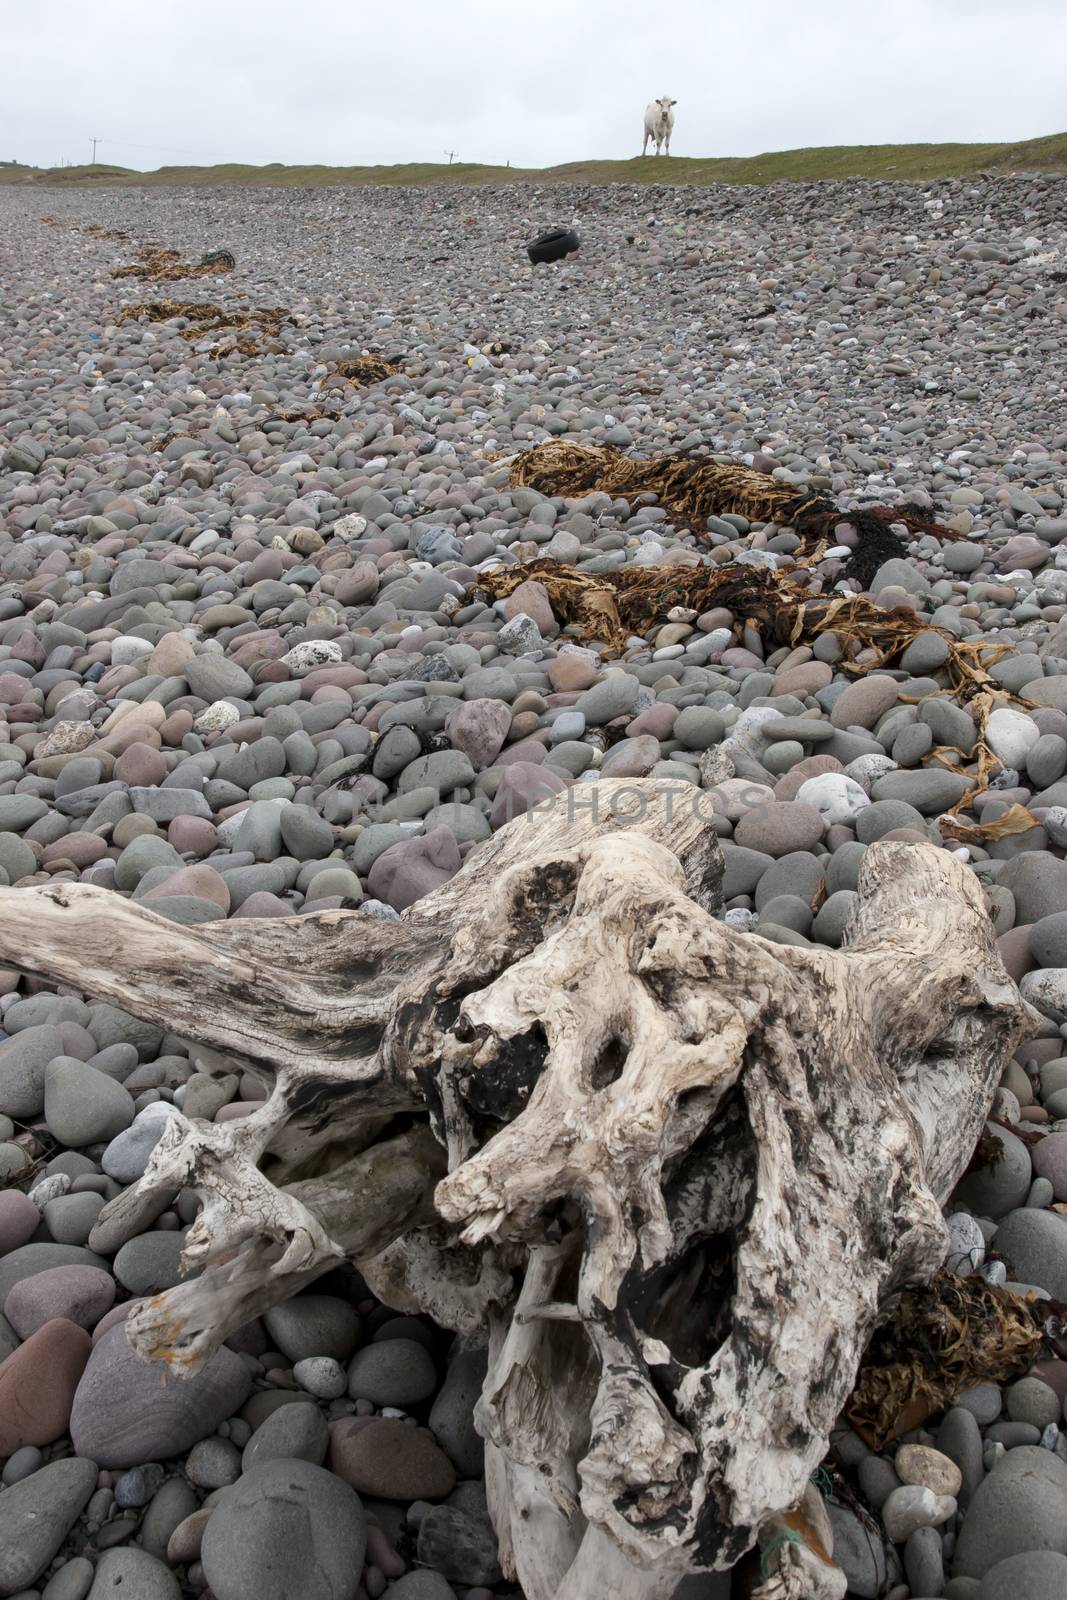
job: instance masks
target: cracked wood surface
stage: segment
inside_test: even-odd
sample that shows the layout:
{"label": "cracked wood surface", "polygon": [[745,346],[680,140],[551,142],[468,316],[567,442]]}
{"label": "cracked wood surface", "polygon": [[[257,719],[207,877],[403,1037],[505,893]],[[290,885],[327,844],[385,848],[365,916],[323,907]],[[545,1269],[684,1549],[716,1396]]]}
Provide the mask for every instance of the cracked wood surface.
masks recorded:
{"label": "cracked wood surface", "polygon": [[257,1071],[267,1102],[247,1118],[219,1125],[173,1116],[141,1179],[104,1209],[89,1243],[112,1248],[145,1227],[186,1186],[204,1203],[186,1238],[186,1261],[203,1275],[151,1299],[128,1322],[134,1348],[181,1371],[195,1370],[230,1332],[348,1257],[382,1300],[489,1342],[489,1369],[477,1413],[502,1564],[532,1600],[585,1600],[607,1581],[620,1600],[666,1600],[685,1571],[726,1567],[799,1516],[805,1536],[772,1544],[759,1600],[839,1600],[845,1589],[807,1491],[873,1328],[901,1286],[936,1271],[947,1247],[941,1208],[974,1148],[1004,1063],[1032,1020],[1000,963],[976,878],[944,849],[880,841],[863,856],[857,914],[840,951],[776,945],[718,922],[722,861],[706,795],[684,783],[600,781],[502,829],[472,852],[455,878],[390,924],[353,911],[182,928],[106,891],[68,884],[0,892],[0,959],[69,983],[219,1051],[221,1064]]}

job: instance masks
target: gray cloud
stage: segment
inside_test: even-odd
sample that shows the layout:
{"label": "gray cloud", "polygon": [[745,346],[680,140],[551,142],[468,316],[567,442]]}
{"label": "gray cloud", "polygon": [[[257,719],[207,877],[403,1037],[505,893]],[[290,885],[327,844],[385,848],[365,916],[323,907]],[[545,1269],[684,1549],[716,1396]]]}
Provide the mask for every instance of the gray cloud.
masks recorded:
{"label": "gray cloud", "polygon": [[0,6],[7,70],[0,106],[0,157],[43,163],[89,160],[91,136],[99,136],[98,160],[139,167],[218,161],[360,164],[442,160],[446,148],[467,160],[533,165],[640,154],[643,106],[665,92],[678,99],[674,152],[679,155],[741,155],[810,145],[926,141],[1015,141],[1067,127],[1067,28],[1060,0],[898,0],[892,5],[860,0],[777,0],[730,8],[693,0],[628,7],[623,0],[542,0],[521,7],[504,0],[356,0],[350,4],[184,0],[101,0],[94,6],[57,0],[32,7],[5,0]]}

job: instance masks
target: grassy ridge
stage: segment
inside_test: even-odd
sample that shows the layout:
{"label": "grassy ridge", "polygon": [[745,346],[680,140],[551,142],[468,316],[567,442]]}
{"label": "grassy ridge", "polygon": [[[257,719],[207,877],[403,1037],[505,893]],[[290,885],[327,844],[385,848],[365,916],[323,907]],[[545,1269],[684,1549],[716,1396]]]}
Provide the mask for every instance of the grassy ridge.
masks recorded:
{"label": "grassy ridge", "polygon": [[267,165],[166,166],[150,173],[108,165],[52,169],[0,168],[0,183],[58,187],[128,184],[143,186],[194,185],[250,185],[288,187],[316,187],[330,185],[466,185],[533,182],[710,184],[723,182],[761,184],[777,181],[862,177],[918,181],[980,173],[1067,172],[1067,133],[1015,143],[989,144],[922,144],[824,147],[770,153],[744,158],[639,157],[624,161],[580,161],[543,169],[525,169],[466,163],[336,167]]}

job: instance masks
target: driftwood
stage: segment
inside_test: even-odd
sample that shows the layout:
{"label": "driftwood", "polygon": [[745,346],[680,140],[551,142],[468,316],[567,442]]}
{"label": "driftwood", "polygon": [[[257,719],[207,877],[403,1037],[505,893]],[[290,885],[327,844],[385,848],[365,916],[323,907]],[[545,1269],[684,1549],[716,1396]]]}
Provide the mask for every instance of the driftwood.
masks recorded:
{"label": "driftwood", "polygon": [[948,1248],[942,1208],[975,1146],[1003,1065],[1031,1018],[1000,963],[976,878],[945,849],[880,841],[864,854],[855,920],[841,951],[775,945],[717,921],[722,859],[703,793],[683,783],[602,781],[556,797],[547,813],[514,821],[473,852],[453,880],[390,924],[357,911],[179,927],[109,892],[71,884],[0,892],[0,959],[63,980],[208,1046],[264,1080],[267,1103],[246,1118],[217,1125],[174,1115],[141,1180],[106,1208],[89,1243],[110,1249],[148,1224],[185,1187],[204,1203],[186,1238],[186,1261],[203,1275],[147,1302],[128,1321],[134,1348],[180,1372],[195,1370],[234,1329],[348,1257],[387,1304],[420,1311],[489,1347],[488,1375],[477,1411],[502,1566],[532,1600],[659,1600],[690,1570],[728,1568],[754,1545],[764,1550],[761,1600],[839,1600],[845,1586],[810,1479],[853,1384],[867,1339],[901,1287],[933,1274]]}

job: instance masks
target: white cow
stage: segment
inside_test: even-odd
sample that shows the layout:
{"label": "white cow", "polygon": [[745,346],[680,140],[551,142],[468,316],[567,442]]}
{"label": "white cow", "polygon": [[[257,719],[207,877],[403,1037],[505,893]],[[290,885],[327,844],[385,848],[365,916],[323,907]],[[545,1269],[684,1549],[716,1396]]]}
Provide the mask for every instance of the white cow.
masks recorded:
{"label": "white cow", "polygon": [[672,108],[677,102],[672,98],[665,96],[649,104],[644,114],[644,143],[642,153],[643,157],[647,152],[647,146],[650,138],[654,139],[656,156],[661,153],[661,145],[665,147],[664,153],[669,156],[670,140],[675,120]]}

